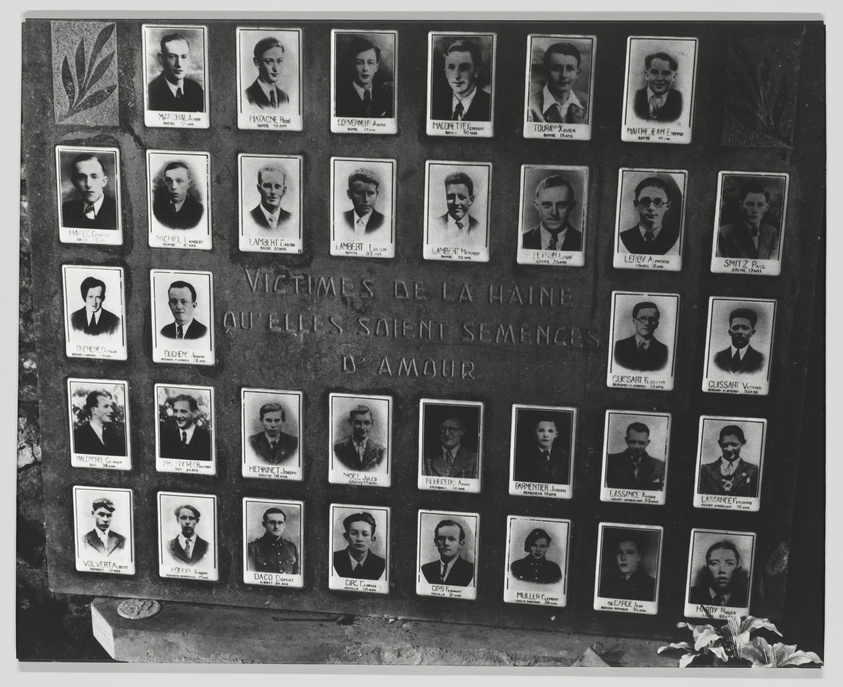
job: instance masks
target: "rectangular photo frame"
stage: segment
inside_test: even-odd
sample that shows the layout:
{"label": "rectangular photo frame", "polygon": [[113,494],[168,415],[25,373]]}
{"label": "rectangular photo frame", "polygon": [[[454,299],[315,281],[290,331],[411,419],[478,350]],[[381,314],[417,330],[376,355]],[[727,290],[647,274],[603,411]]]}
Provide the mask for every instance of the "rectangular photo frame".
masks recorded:
{"label": "rectangular photo frame", "polygon": [[685,616],[691,618],[712,618],[721,620],[748,615],[751,599],[756,537],[755,533],[693,528],[690,537],[688,571],[684,610]]}
{"label": "rectangular photo frame", "polygon": [[217,496],[209,494],[198,494],[161,491],[157,493],[159,576],[166,578],[173,578],[211,582],[217,581],[219,576],[217,546],[218,539],[217,506]]}
{"label": "rectangular photo frame", "polygon": [[571,538],[571,520],[510,515],[507,518],[507,551],[504,581],[504,602],[549,607],[563,607],[567,606],[568,560]]}
{"label": "rectangular photo frame", "polygon": [[301,254],[303,250],[303,193],[302,180],[303,156],[271,156],[240,153],[238,157],[239,185],[238,203],[239,207],[239,249],[243,252],[255,252],[293,254]]}
{"label": "rectangular photo frame", "polygon": [[210,387],[191,385],[165,384],[154,384],[157,422],[155,428],[155,467],[157,472],[170,472],[194,475],[216,475],[214,403],[214,389]]}
{"label": "rectangular photo frame", "polygon": [[303,395],[302,391],[278,390],[255,388],[241,388],[242,477],[302,481],[304,472],[303,463],[304,449],[303,444]]}
{"label": "rectangular photo frame", "polygon": [[136,571],[134,540],[133,493],[131,489],[85,486],[76,485],[72,487],[74,520],[75,569],[80,572],[125,575],[134,575]]}
{"label": "rectangular photo frame", "polygon": [[214,340],[213,272],[185,271],[151,269],[150,276],[152,342],[153,346],[152,359],[157,363],[212,365],[216,363]]}
{"label": "rectangular photo frame", "polygon": [[130,426],[129,411],[129,391],[127,382],[118,380],[67,378],[70,451],[72,467],[123,470],[131,470],[131,444],[128,440]]}
{"label": "rectangular photo frame", "polygon": [[393,400],[391,396],[343,393],[329,393],[330,422],[329,441],[329,483],[363,486],[390,487],[392,479],[392,418]]}
{"label": "rectangular photo frame", "polygon": [[658,613],[658,595],[659,591],[663,536],[663,528],[659,526],[605,522],[599,523],[597,564],[595,573],[594,610],[633,614],[654,615]]}
{"label": "rectangular photo frame", "polygon": [[64,300],[65,344],[66,356],[74,358],[89,358],[105,360],[127,360],[127,350],[125,284],[123,267],[72,265],[62,265],[62,280]]}
{"label": "rectangular photo frame", "polygon": [[559,407],[513,404],[512,409],[510,454],[510,472],[509,493],[515,495],[570,499],[573,495],[573,475],[575,460],[577,409],[572,407]]}
{"label": "rectangular photo frame", "polygon": [[267,499],[243,497],[243,581],[247,584],[281,588],[304,588],[304,503],[300,501]]}
{"label": "rectangular photo frame", "polygon": [[484,403],[477,401],[462,401],[422,398],[419,403],[419,458],[418,489],[477,493],[481,491],[484,421]]}
{"label": "rectangular photo frame", "polygon": [[416,581],[416,595],[448,599],[476,600],[479,541],[479,514],[430,510],[418,510]]}
{"label": "rectangular photo frame", "polygon": [[329,589],[350,592],[388,594],[390,578],[390,508],[382,506],[365,506],[342,504],[331,504],[329,516],[331,539],[328,564],[329,574]]}

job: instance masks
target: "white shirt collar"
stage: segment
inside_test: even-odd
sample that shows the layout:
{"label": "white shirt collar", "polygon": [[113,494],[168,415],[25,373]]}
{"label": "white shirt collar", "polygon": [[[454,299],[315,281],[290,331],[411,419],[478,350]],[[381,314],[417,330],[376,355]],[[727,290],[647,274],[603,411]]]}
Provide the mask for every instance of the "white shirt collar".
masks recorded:
{"label": "white shirt collar", "polygon": [[[549,244],[553,234],[545,228],[543,224],[540,224],[541,246],[543,250],[547,250]],[[562,244],[563,244],[567,234],[567,224],[566,227],[557,234],[557,243],[556,250],[560,250]]]}
{"label": "white shirt collar", "polygon": [[279,218],[280,206],[273,212],[268,211],[261,202],[259,206],[268,223],[272,227],[273,223],[271,218],[274,217],[276,226]]}
{"label": "white shirt collar", "polygon": [[186,433],[186,443],[189,444],[196,429],[195,423],[192,423],[188,429],[182,429],[177,427],[179,434],[179,439],[181,440],[182,431]]}
{"label": "white shirt collar", "polygon": [[366,214],[361,217],[357,215],[356,211],[352,210],[353,224],[353,228],[356,233],[365,233],[366,228],[371,218],[373,210],[371,210]]}
{"label": "white shirt collar", "polygon": [[364,88],[360,86],[354,81],[352,81],[352,85],[357,94],[361,101],[364,99],[364,95],[365,91],[369,91],[371,97],[373,93],[371,83],[368,88]]}
{"label": "white shirt collar", "polygon": [[[186,550],[187,546],[187,541],[183,534],[179,533],[178,538],[179,544],[181,545],[182,549]],[[193,536],[191,538],[192,545],[195,547],[198,537],[194,530]]]}
{"label": "white shirt collar", "polygon": [[184,336],[187,332],[189,328],[194,320],[192,317],[187,323],[183,325],[179,325],[178,321],[173,323],[176,328],[176,332],[178,332],[178,327],[181,326],[182,328],[182,335]]}
{"label": "white shirt collar", "polygon": [[642,342],[645,343],[645,350],[648,349],[654,340],[653,338],[649,339],[645,339],[636,332],[635,334],[636,346],[639,346]]}
{"label": "white shirt collar", "polygon": [[470,215],[467,214],[460,220],[463,225],[462,228],[458,227],[455,219],[448,213],[447,220],[448,228],[449,232],[456,232],[458,235],[463,233],[468,234],[470,227]]}
{"label": "white shirt collar", "polygon": [[553,95],[546,84],[542,91],[542,114],[545,114],[552,107],[559,105],[561,109],[561,114],[563,118],[567,113],[568,109],[574,104],[582,109],[582,105],[577,97],[573,89],[569,90],[566,98],[563,102],[559,102]]}
{"label": "white shirt collar", "polygon": [[95,526],[94,530],[102,543],[105,544],[107,543],[110,532],[110,528],[104,531],[104,532]]}
{"label": "white shirt collar", "polygon": [[94,324],[98,324],[102,312],[102,308],[101,308],[93,313],[90,313],[86,308],[86,321],[90,324],[92,318]]}
{"label": "white shirt collar", "polygon": [[444,565],[445,567],[444,573],[442,576],[444,582],[450,573],[458,557],[459,556],[455,556],[450,562],[446,563],[440,559],[440,566]]}
{"label": "white shirt collar", "polygon": [[730,344],[731,357],[733,358],[736,352],[739,354],[740,361],[741,359],[742,361],[748,349],[748,345],[744,347],[739,349]]}
{"label": "white shirt collar", "polygon": [[462,103],[463,111],[461,119],[463,118],[470,108],[473,101],[478,91],[476,84],[475,84],[474,88],[470,94],[462,99],[459,99],[456,94],[452,94],[452,102],[451,109],[453,113],[459,103]]}
{"label": "white shirt collar", "polygon": [[652,235],[654,240],[656,239],[663,228],[663,225],[658,228],[648,232],[643,226],[639,223],[638,228],[643,239],[648,233]]}
{"label": "white shirt collar", "polygon": [[455,460],[459,451],[461,447],[461,444],[457,444],[454,448],[448,449],[442,446],[442,455],[444,459],[449,449]]}
{"label": "white shirt collar", "polygon": [[180,85],[176,85],[172,84],[169,80],[164,77],[164,81],[175,98],[178,89],[182,89],[182,93],[184,96],[184,78]]}
{"label": "white shirt collar", "polygon": [[[95,216],[98,214],[103,204],[105,196],[101,195],[92,205],[94,209]],[[85,207],[83,211],[88,205],[87,201],[83,200]]]}
{"label": "white shirt collar", "polygon": [[347,548],[347,554],[351,562],[351,569],[355,571],[358,566],[363,566],[368,555],[368,551],[364,554],[363,558],[359,561],[353,557]]}

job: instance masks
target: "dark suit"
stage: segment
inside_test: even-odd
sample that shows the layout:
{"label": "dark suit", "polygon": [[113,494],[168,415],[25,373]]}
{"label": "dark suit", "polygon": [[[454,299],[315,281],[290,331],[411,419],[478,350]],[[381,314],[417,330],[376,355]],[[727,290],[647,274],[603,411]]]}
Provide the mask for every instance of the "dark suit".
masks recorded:
{"label": "dark suit", "polygon": [[[566,234],[563,243],[557,246],[557,250],[562,251],[582,251],[582,233],[569,223],[566,226]],[[542,250],[541,237],[541,227],[538,226],[523,234],[522,241],[522,248],[529,249]]]}
{"label": "dark suit", "polygon": [[71,314],[71,325],[74,330],[83,332],[87,334],[96,336],[104,334],[111,335],[116,332],[120,324],[120,318],[102,307],[98,321],[90,326],[86,307],[79,310],[75,311]]}
{"label": "dark suit", "polygon": [[103,440],[101,440],[88,422],[74,430],[73,443],[74,453],[81,454],[119,456],[126,456],[125,434],[116,430],[103,429]]}
{"label": "dark suit", "polygon": [[180,561],[188,565],[194,565],[200,561],[207,553],[209,546],[208,542],[197,535],[194,534],[194,540],[190,559],[188,559],[177,537],[167,543],[169,550],[174,557]]}
{"label": "dark suit", "polygon": [[378,580],[384,575],[386,563],[385,559],[369,551],[362,565],[352,570],[351,563],[347,548],[333,553],[333,567],[337,574],[342,577],[372,580]]}
{"label": "dark suit", "polygon": [[283,432],[280,432],[274,451],[270,448],[270,443],[265,433],[262,432],[249,437],[249,444],[254,451],[266,462],[270,464],[276,465],[287,462],[294,456],[298,445],[298,438]]}
{"label": "dark suit", "polygon": [[616,363],[625,368],[638,371],[654,371],[663,369],[668,362],[668,349],[664,344],[655,339],[651,340],[648,347],[645,351],[639,351],[634,335],[618,341],[614,344],[614,359]]}
{"label": "dark suit", "polygon": [[[183,333],[183,339],[199,339],[206,335],[208,331],[207,327],[194,319]],[[165,338],[176,339],[177,335],[177,327],[175,321],[163,327],[160,332]]]}
{"label": "dark suit", "polygon": [[664,122],[673,122],[678,119],[682,115],[683,105],[683,98],[682,93],[676,90],[672,89],[668,91],[664,103],[657,113],[655,117],[651,117],[649,109],[649,101],[647,93],[647,87],[637,90],[634,97],[634,109],[635,113],[639,118],[651,121]]}
{"label": "dark suit", "polygon": [[[689,595],[689,603],[694,604],[716,605],[713,600],[708,586],[699,585],[701,586],[692,586]],[[744,608],[748,606],[748,600],[745,590],[733,590],[726,607]]]}
{"label": "dark suit", "polygon": [[[259,204],[259,205],[250,211],[250,215],[256,224],[262,228],[269,229],[270,226]],[[279,207],[276,228],[280,227],[284,223],[289,220],[292,215],[293,214]]]}
{"label": "dark suit", "polygon": [[450,472],[447,468],[441,446],[437,446],[437,453],[424,458],[424,467],[423,474],[429,476],[439,476],[470,479],[474,479],[478,478],[478,473],[477,454],[467,450],[461,446],[455,457]]}
{"label": "dark suit", "polygon": [[[491,121],[491,98],[489,93],[477,88],[475,95],[468,110],[463,114],[462,121],[468,121],[486,122]],[[431,120],[451,120],[453,113],[452,104],[453,92],[450,87],[442,86],[434,97],[431,108]]]}
{"label": "dark suit", "polygon": [[628,579],[617,573],[606,575],[601,579],[599,593],[600,597],[646,601],[655,601],[655,578],[637,570]]}
{"label": "dark suit", "polygon": [[211,440],[210,433],[203,427],[196,427],[189,443],[183,447],[181,441],[181,431],[175,426],[163,428],[160,439],[160,457],[165,458],[207,461],[211,459]]}
{"label": "dark suit", "polygon": [[774,226],[763,223],[758,227],[758,235],[759,239],[757,249],[752,238],[750,229],[742,222],[720,226],[718,233],[717,256],[724,258],[768,260],[777,258],[778,250],[778,231]]}
{"label": "dark suit", "polygon": [[371,118],[393,118],[393,98],[392,91],[377,83],[372,83],[371,102],[368,115],[363,101],[351,84],[339,86],[336,92],[335,116],[340,117]]}
{"label": "dark suit", "polygon": [[722,475],[720,469],[724,460],[721,456],[716,461],[701,465],[699,488],[699,494],[726,495],[749,497],[757,497],[759,484],[757,467],[738,457],[737,466],[733,474],[728,477]]}
{"label": "dark suit", "polygon": [[172,229],[188,229],[196,227],[204,215],[204,205],[188,195],[178,213],[174,210],[166,193],[153,203],[153,213],[156,219],[163,225]]}
{"label": "dark suit", "polygon": [[[245,94],[249,103],[263,109],[273,109],[269,99],[256,79],[250,86],[245,89]],[[282,105],[289,103],[289,98],[285,91],[284,91],[274,84],[270,90],[274,89],[276,96],[276,104],[275,109],[278,109]]]}
{"label": "dark suit", "polygon": [[94,529],[84,535],[83,541],[86,547],[90,547],[102,555],[109,556],[116,551],[124,549],[125,541],[125,537],[113,531],[109,531],[106,545],[105,547]]}
{"label": "dark suit", "polygon": [[751,373],[760,371],[764,363],[764,355],[747,344],[746,350],[737,367],[737,369],[733,369],[731,347],[725,349],[717,353],[714,358],[714,362],[721,370],[735,374],[744,373]]}
{"label": "dark suit", "polygon": [[196,82],[188,78],[183,79],[183,95],[182,99],[177,99],[167,84],[163,72],[148,84],[149,101],[148,109],[158,111],[185,112],[204,112],[204,95],[202,87]]}
{"label": "dark suit", "polygon": [[567,450],[560,445],[558,441],[552,445],[550,453],[550,461],[546,459],[537,445],[533,445],[528,448],[516,451],[515,460],[514,481],[519,482],[531,482],[561,484],[569,484],[569,455]]}
{"label": "dark suit", "polygon": [[421,569],[424,576],[427,581],[432,584],[444,584],[454,586],[468,586],[471,582],[474,576],[474,566],[462,557],[457,557],[449,573],[445,582],[440,581],[441,571],[441,560],[433,561],[422,565]]}
{"label": "dark suit", "polygon": [[263,536],[248,544],[247,561],[247,569],[256,572],[264,572],[294,574],[300,574],[300,561],[297,548],[293,543],[283,538],[279,540],[264,534]]}
{"label": "dark suit", "polygon": [[606,486],[610,488],[658,491],[663,488],[665,467],[664,461],[655,458],[646,453],[641,458],[638,470],[638,478],[635,477],[634,466],[629,449],[625,451],[607,455]]}
{"label": "dark suit", "polygon": [[73,200],[63,203],[61,225],[70,228],[91,228],[115,230],[117,226],[116,201],[104,194],[103,202],[93,220],[89,219],[84,213],[87,202],[81,199]]}
{"label": "dark suit", "polygon": [[517,579],[524,581],[541,583],[546,584],[559,582],[562,578],[562,573],[559,565],[544,558],[536,559],[529,554],[523,558],[515,561],[511,564],[510,569],[513,576]]}
{"label": "dark suit", "polygon": [[[373,209],[372,211],[365,229],[366,233],[372,232],[380,228],[384,225],[385,217],[383,214]],[[357,218],[353,210],[350,210],[343,213],[346,225],[350,229],[354,229]]]}
{"label": "dark suit", "polygon": [[386,449],[382,446],[370,439],[366,442],[362,464],[358,453],[355,448],[351,437],[347,438],[334,444],[333,449],[334,455],[341,464],[348,469],[358,471],[373,471],[378,469],[381,465],[386,456]]}
{"label": "dark suit", "polygon": [[678,239],[678,232],[673,228],[669,228],[663,225],[656,238],[651,242],[645,241],[638,226],[636,226],[620,233],[620,238],[625,248],[632,254],[655,255],[664,255],[675,245]]}

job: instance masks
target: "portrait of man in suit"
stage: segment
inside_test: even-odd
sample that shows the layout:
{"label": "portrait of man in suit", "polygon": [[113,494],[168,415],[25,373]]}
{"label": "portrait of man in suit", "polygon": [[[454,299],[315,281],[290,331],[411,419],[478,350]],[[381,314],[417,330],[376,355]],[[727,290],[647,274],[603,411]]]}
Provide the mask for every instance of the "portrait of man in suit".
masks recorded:
{"label": "portrait of man in suit", "polygon": [[557,42],[547,48],[543,56],[543,62],[546,81],[543,87],[533,91],[530,95],[527,120],[533,122],[580,124],[588,122],[588,111],[589,101],[587,92],[575,90],[576,83],[582,72],[581,53],[576,46],[568,42]]}
{"label": "portrait of man in suit", "polygon": [[245,97],[250,104],[262,109],[274,110],[281,109],[290,102],[288,94],[277,85],[281,78],[285,51],[283,44],[275,37],[270,36],[262,39],[255,44],[253,55],[253,62],[258,71],[258,75],[254,82],[245,89]]}
{"label": "portrait of man in suit", "polygon": [[120,326],[120,317],[102,307],[106,296],[106,285],[104,281],[92,276],[88,276],[81,282],[80,291],[85,303],[84,307],[71,313],[70,322],[73,330],[92,336],[109,336],[115,334]]}
{"label": "portrait of man in suit", "polygon": [[436,476],[469,479],[478,479],[478,457],[476,453],[465,448],[461,444],[466,432],[466,426],[459,410],[451,408],[445,408],[442,413],[439,428],[439,440],[434,447],[426,447],[426,453],[423,462],[423,474],[427,476]]}
{"label": "portrait of man in suit", "polygon": [[114,427],[114,400],[111,394],[103,390],[93,390],[87,395],[83,412],[88,421],[78,426],[73,433],[73,449],[75,453],[80,454],[119,456],[126,456],[126,444],[125,435],[123,431]]}
{"label": "portrait of man in suit", "polygon": [[250,447],[261,460],[272,465],[277,465],[289,462],[296,454],[298,446],[298,438],[282,431],[283,424],[286,420],[286,414],[283,407],[278,402],[269,402],[262,405],[259,410],[260,420],[263,427],[263,431],[248,437]]}
{"label": "portrait of man in suit", "polygon": [[364,405],[360,405],[350,410],[348,417],[348,423],[350,427],[350,435],[333,445],[334,456],[346,469],[367,472],[375,471],[381,468],[386,457],[386,449],[369,437],[374,426],[374,419],[371,409]]}
{"label": "portrait of man in suit", "polygon": [[650,455],[647,451],[650,441],[650,428],[642,422],[633,422],[628,425],[625,435],[626,449],[621,452],[608,454],[606,472],[606,486],[610,488],[658,491],[664,488],[665,462]]}
{"label": "portrait of man in suit", "polygon": [[750,340],[756,331],[757,315],[756,311],[750,308],[740,307],[731,311],[729,317],[729,333],[731,340],[731,345],[727,348],[716,353],[714,359],[714,363],[720,370],[733,374],[752,373],[760,371],[764,365],[764,355],[750,346]]}
{"label": "portrait of man in suit", "polygon": [[375,518],[369,513],[365,511],[349,515],[343,519],[343,537],[347,544],[346,548],[333,552],[333,569],[339,577],[378,580],[384,575],[386,567],[386,560],[374,553],[371,549],[377,539]]}
{"label": "portrait of man in suit", "polygon": [[713,543],[706,551],[705,566],[698,572],[698,584],[691,586],[688,603],[727,607],[744,608],[748,606],[748,598],[746,586],[747,576],[740,563],[741,558],[735,542],[727,539]]}
{"label": "portrait of man in suit", "polygon": [[371,118],[393,118],[393,91],[384,84],[378,76],[381,57],[381,48],[370,40],[361,36],[354,37],[344,52],[344,62],[340,64],[337,73],[335,116],[340,117]]}
{"label": "portrait of man in suit", "polygon": [[207,327],[194,318],[194,311],[197,305],[197,293],[193,285],[185,281],[177,280],[171,284],[168,290],[168,306],[174,318],[174,322],[164,326],[160,332],[163,337],[171,339],[186,339],[190,340],[199,339],[207,335],[208,331]]}
{"label": "portrait of man in suit", "polygon": [[620,238],[623,245],[631,254],[664,255],[673,248],[679,238],[678,227],[674,224],[667,225],[664,220],[671,206],[671,189],[667,182],[658,177],[648,177],[641,181],[635,188],[633,204],[638,215],[638,224],[620,233]]}
{"label": "portrait of man in suit", "polygon": [[683,106],[683,97],[681,92],[674,88],[676,78],[679,65],[676,59],[668,53],[660,51],[645,56],[645,80],[647,85],[635,92],[633,106],[635,114],[641,119],[657,122],[674,122],[682,116]]}
{"label": "portrait of man in suit", "polygon": [[70,167],[70,180],[79,197],[62,203],[61,221],[62,227],[117,230],[117,212],[115,200],[105,193],[109,180],[101,159],[95,153],[80,153],[72,161]]}
{"label": "portrait of man in suit", "polygon": [[286,172],[277,164],[266,164],[259,169],[257,175],[257,188],[261,199],[258,205],[250,211],[250,215],[255,224],[265,229],[275,229],[284,225],[291,218],[292,213],[282,208],[281,204],[287,189],[287,181]]}
{"label": "portrait of man in suit", "polygon": [[770,192],[757,181],[750,181],[740,188],[738,199],[740,219],[720,226],[717,239],[717,257],[729,258],[761,260],[775,260],[778,256],[778,228],[762,220],[770,207]]}
{"label": "portrait of man in suit", "polygon": [[459,555],[465,544],[465,532],[461,524],[451,519],[444,519],[437,524],[434,531],[434,541],[440,559],[426,563],[421,566],[422,573],[427,581],[432,584],[445,584],[455,586],[468,586],[474,578],[474,564]]}
{"label": "portrait of man in suit", "polygon": [[646,301],[637,303],[633,308],[632,317],[635,333],[631,336],[615,342],[613,354],[615,363],[627,369],[639,371],[657,371],[662,369],[666,366],[668,359],[668,347],[655,338],[655,332],[659,325],[660,313],[657,305],[652,302]]}
{"label": "portrait of man in suit", "polygon": [[346,230],[358,235],[365,235],[376,231],[385,225],[385,216],[374,207],[378,198],[380,183],[378,177],[372,170],[360,168],[353,171],[348,178],[347,196],[352,203],[353,209],[344,212],[343,217]]}
{"label": "portrait of man in suit", "polygon": [[179,565],[193,566],[200,562],[208,552],[209,543],[197,534],[195,530],[201,516],[197,508],[189,504],[185,504],[174,508],[174,514],[182,531],[176,537],[168,542],[168,549]]}
{"label": "portrait of man in suit", "polygon": [[632,531],[620,530],[614,535],[615,547],[611,549],[613,560],[603,560],[602,567],[605,571],[601,577],[598,596],[609,598],[648,601],[655,601],[655,579],[641,569],[642,558],[646,551],[643,537]]}
{"label": "portrait of man in suit", "polygon": [[170,33],[160,39],[160,51],[157,55],[157,60],[163,71],[148,84],[148,109],[157,111],[180,112],[205,112],[203,86],[187,76],[191,66],[190,44],[180,33]]}
{"label": "portrait of man in suit", "polygon": [[196,420],[199,414],[198,404],[195,398],[188,394],[180,394],[171,400],[173,422],[162,421],[159,456],[165,458],[204,461],[211,461],[211,435],[207,428],[196,425]]}
{"label": "portrait of man in suit", "polygon": [[759,480],[759,471],[757,466],[746,461],[740,455],[746,440],[742,427],[736,425],[727,425],[720,430],[718,442],[722,455],[715,460],[701,465],[698,493],[703,494],[740,496],[754,498],[758,496]]}
{"label": "portrait of man in suit", "polygon": [[84,555],[92,555],[105,558],[110,557],[114,554],[119,554],[123,552],[127,539],[122,535],[112,530],[111,525],[113,514],[116,509],[112,501],[107,498],[97,498],[92,503],[92,515],[94,519],[94,528],[83,536]]}
{"label": "portrait of man in suit", "polygon": [[570,458],[568,449],[559,438],[559,431],[556,418],[550,414],[538,416],[530,423],[533,429],[529,437],[517,443],[514,465],[514,481],[519,482],[526,482],[560,484],[570,484]]}
{"label": "portrait of man in suit", "polygon": [[573,187],[567,179],[559,173],[545,177],[536,186],[533,204],[540,218],[539,225],[524,233],[522,239],[522,248],[527,249],[554,251],[582,251],[582,233],[571,225],[569,218],[576,199]]}
{"label": "portrait of man in suit", "polygon": [[204,205],[190,193],[193,182],[191,172],[186,163],[179,160],[168,163],[163,169],[163,184],[156,190],[153,205],[153,216],[164,226],[171,229],[187,230],[196,227],[202,219],[205,209]]}
{"label": "portrait of man in suit", "polygon": [[463,171],[448,173],[444,180],[447,212],[442,215],[431,220],[431,233],[430,242],[441,246],[471,246],[481,244],[485,239],[485,234],[482,223],[469,213],[474,201],[474,183],[470,176]]}
{"label": "portrait of man in suit", "polygon": [[467,38],[460,38],[450,42],[444,49],[444,80],[433,77],[433,95],[431,99],[431,120],[445,120],[487,122],[491,121],[491,95],[479,87],[478,82],[482,67],[480,48],[475,41]]}
{"label": "portrait of man in suit", "polygon": [[271,507],[264,512],[262,522],[265,532],[261,537],[249,543],[247,550],[247,571],[295,574],[300,574],[300,559],[296,545],[283,537],[286,525],[286,514],[281,508]]}

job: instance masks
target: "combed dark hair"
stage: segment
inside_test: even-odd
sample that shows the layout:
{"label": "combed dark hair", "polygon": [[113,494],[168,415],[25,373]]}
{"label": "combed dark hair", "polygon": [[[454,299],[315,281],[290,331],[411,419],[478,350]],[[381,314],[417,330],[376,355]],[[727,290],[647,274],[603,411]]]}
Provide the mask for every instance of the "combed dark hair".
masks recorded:
{"label": "combed dark hair", "polygon": [[277,38],[270,36],[271,37],[266,37],[257,42],[254,48],[254,60],[260,60],[265,52],[276,47],[281,48],[283,53],[285,50],[283,45]]}
{"label": "combed dark hair", "polygon": [[179,514],[182,509],[187,509],[191,511],[195,516],[198,522],[201,516],[198,509],[192,505],[188,504],[184,504],[175,508],[173,511],[177,519],[179,516]]}
{"label": "combed dark hair", "polygon": [[462,38],[454,41],[447,46],[443,53],[443,58],[454,52],[470,52],[475,69],[481,67],[481,57],[480,50],[475,42]]}
{"label": "combed dark hair", "polygon": [[286,421],[285,412],[283,408],[280,403],[274,402],[269,402],[262,405],[259,410],[259,415],[261,422],[263,419],[265,414],[269,412],[273,412],[280,411],[281,415],[282,421]]}
{"label": "combed dark hair", "polygon": [[658,59],[668,62],[671,70],[676,71],[678,68],[678,63],[674,57],[665,52],[656,52],[645,57],[645,67],[649,69],[653,60]]}
{"label": "combed dark hair", "polygon": [[376,529],[376,523],[374,518],[369,512],[358,512],[360,513],[355,513],[348,516],[343,520],[343,526],[346,533],[348,532],[352,523],[359,521],[365,522],[370,525],[373,536]]}
{"label": "combed dark hair", "polygon": [[197,299],[197,294],[195,289],[189,282],[179,280],[174,282],[168,287],[168,291],[175,288],[188,288],[194,301]]}
{"label": "combed dark hair", "polygon": [[348,178],[348,188],[350,189],[354,182],[361,181],[368,184],[372,184],[379,188],[379,181],[373,171],[363,168],[358,168],[351,173]]}
{"label": "combed dark hair", "polygon": [[351,41],[348,47],[347,54],[349,62],[353,61],[358,54],[370,50],[374,50],[376,55],[376,59],[379,63],[381,51],[379,47],[369,40],[361,37],[357,37]]}
{"label": "combed dark hair", "polygon": [[714,550],[721,549],[731,550],[735,555],[737,564],[740,565],[740,554],[735,544],[729,540],[721,540],[711,545],[706,551],[705,562],[707,563],[711,554]]}
{"label": "combed dark hair", "polygon": [[637,317],[638,313],[643,309],[655,309],[660,319],[660,312],[657,305],[652,302],[638,302],[633,308],[632,314],[633,318]]}
{"label": "combed dark hair", "polygon": [[83,300],[86,300],[88,291],[93,288],[100,287],[102,288],[102,300],[105,301],[106,291],[106,286],[104,281],[92,276],[87,276],[81,283],[80,290]]}
{"label": "combed dark hair", "polygon": [[757,320],[757,313],[752,309],[744,307],[733,309],[729,316],[729,322],[730,326],[734,318],[743,318],[748,320],[753,328],[756,326]]}
{"label": "combed dark hair", "polygon": [[87,395],[85,403],[85,408],[89,415],[91,409],[96,407],[100,404],[98,400],[101,396],[112,400],[112,395],[108,392],[104,390],[94,390]]}
{"label": "combed dark hair", "polygon": [[465,541],[465,532],[461,524],[453,520],[449,519],[446,519],[439,522],[436,526],[434,532],[434,537],[438,536],[438,532],[440,528],[447,526],[455,526],[459,528],[460,532],[460,541]]}
{"label": "combed dark hair", "polygon": [[196,400],[193,396],[186,394],[180,394],[173,398],[171,402],[174,407],[176,403],[183,401],[183,402],[187,402],[192,412],[196,412],[198,409],[198,405]]}
{"label": "combed dark hair", "polygon": [[767,203],[770,201],[770,194],[759,181],[751,181],[744,184],[740,189],[738,198],[741,203],[745,200],[748,194],[752,193],[764,195]]}
{"label": "combed dark hair", "polygon": [[641,181],[636,187],[634,195],[636,202],[644,188],[651,187],[658,188],[664,191],[667,197],[667,201],[670,202],[671,198],[671,190],[668,184],[663,179],[656,177],[649,177]]}
{"label": "combed dark hair", "polygon": [[279,508],[275,507],[271,507],[264,512],[262,520],[265,522],[268,516],[272,514],[281,514],[284,518],[285,524],[287,518],[286,513]]}
{"label": "combed dark hair", "polygon": [[718,442],[722,440],[725,436],[735,436],[739,440],[741,444],[745,444],[746,440],[742,428],[736,425],[727,425],[720,430]]}
{"label": "combed dark hair", "polygon": [[554,54],[566,55],[574,57],[577,61],[577,66],[579,67],[581,63],[581,54],[577,47],[570,43],[564,42],[551,44],[546,50],[543,57],[544,68],[549,70],[550,57]]}
{"label": "combed dark hair", "polygon": [[474,192],[472,179],[464,172],[460,171],[449,173],[445,178],[444,183],[445,188],[450,185],[461,184],[466,186],[469,190],[469,194],[473,196]]}
{"label": "combed dark hair", "polygon": [[646,424],[639,422],[634,422],[629,424],[626,430],[627,435],[631,431],[641,433],[645,433],[649,436],[650,432],[649,428]]}

